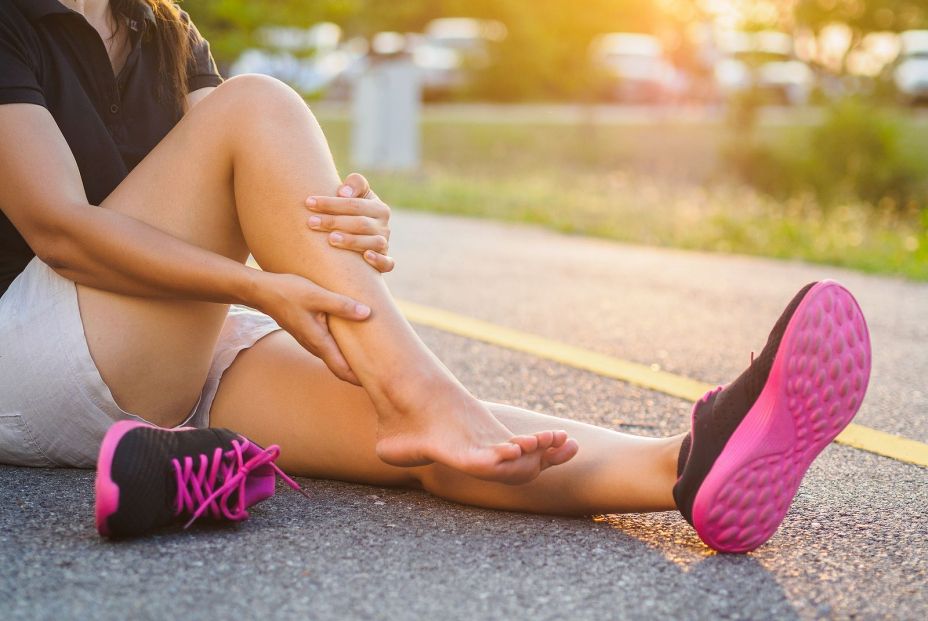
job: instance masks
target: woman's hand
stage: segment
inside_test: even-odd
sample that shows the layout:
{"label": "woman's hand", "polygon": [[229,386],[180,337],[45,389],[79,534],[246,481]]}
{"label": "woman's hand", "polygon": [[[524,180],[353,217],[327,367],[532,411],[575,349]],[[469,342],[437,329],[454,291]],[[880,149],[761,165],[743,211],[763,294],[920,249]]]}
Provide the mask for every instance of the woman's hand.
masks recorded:
{"label": "woman's hand", "polygon": [[363,321],[370,316],[371,308],[346,296],[329,291],[307,279],[297,275],[266,272],[258,272],[255,290],[248,304],[275,319],[280,326],[289,333],[307,350],[321,359],[338,378],[356,385],[360,383],[341,352],[329,330],[327,320],[329,315],[355,321]]}
{"label": "woman's hand", "polygon": [[339,197],[312,196],[307,199],[306,204],[311,213],[308,219],[308,225],[312,230],[329,233],[328,240],[332,246],[361,253],[365,261],[383,273],[391,271],[396,263],[388,255],[390,231],[389,227],[390,209],[369,187],[367,180],[359,173],[351,173],[338,191]]}

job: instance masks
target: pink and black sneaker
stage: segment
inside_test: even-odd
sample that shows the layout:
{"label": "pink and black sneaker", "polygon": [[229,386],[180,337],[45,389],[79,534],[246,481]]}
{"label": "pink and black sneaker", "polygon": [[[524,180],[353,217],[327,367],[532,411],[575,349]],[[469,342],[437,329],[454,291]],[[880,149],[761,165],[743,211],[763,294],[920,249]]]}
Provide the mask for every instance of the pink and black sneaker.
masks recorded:
{"label": "pink and black sneaker", "polygon": [[864,397],[870,376],[871,354],[868,328],[856,300],[843,286],[831,280],[806,285],[793,299],[772,330],[762,352],[735,382],[708,392],[692,409],[692,430],[681,447],[677,482],[672,491],[678,508],[706,544],[720,552],[743,553],[759,547],[773,535],[784,518],[811,461],[852,421]]}
{"label": "pink and black sneaker", "polygon": [[139,422],[119,421],[106,432],[99,454],[95,486],[96,496],[96,525],[101,536],[126,537],[144,534],[156,528],[183,521],[185,529],[203,515],[218,520],[242,521],[248,518],[247,508],[274,495],[277,476],[294,489],[305,494],[295,482],[284,474],[275,463],[280,451],[274,444],[266,449],[227,429],[163,429]]}

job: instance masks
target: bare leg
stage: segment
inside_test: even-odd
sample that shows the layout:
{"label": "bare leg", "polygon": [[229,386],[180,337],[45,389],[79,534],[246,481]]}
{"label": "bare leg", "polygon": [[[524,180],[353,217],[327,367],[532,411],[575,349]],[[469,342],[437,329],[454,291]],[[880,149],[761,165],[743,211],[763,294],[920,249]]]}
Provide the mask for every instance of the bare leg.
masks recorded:
{"label": "bare leg", "polygon": [[419,473],[423,488],[439,496],[462,503],[497,509],[566,515],[584,515],[608,513],[663,511],[675,509],[672,488],[676,480],[676,466],[683,434],[667,438],[652,438],[630,435],[574,421],[567,421],[528,410],[500,404],[488,404],[496,418],[516,433],[526,433],[558,423],[583,448],[574,459],[560,467],[549,470],[531,482],[515,487],[477,480],[436,464]]}
{"label": "bare leg", "polygon": [[[189,241],[243,261],[249,250],[266,270],[303,275],[325,287],[366,302],[374,310],[370,319],[362,323],[332,320],[330,327],[349,364],[360,379],[378,413],[377,456],[393,465],[410,466],[439,462],[477,477],[509,482],[528,481],[554,462],[544,459],[546,449],[566,443],[564,432],[541,431],[517,437],[462,387],[419,340],[398,311],[380,276],[356,254],[331,248],[323,235],[308,230],[303,200],[310,194],[332,195],[340,182],[321,130],[299,95],[278,81],[256,75],[230,80],[198,104],[106,200],[103,206],[124,212]],[[122,406],[161,423],[177,422],[192,405],[205,376],[211,350],[224,314],[223,306],[132,299],[80,287],[79,300],[92,356]]]}
{"label": "bare leg", "polygon": [[[529,483],[515,486],[479,480],[438,464],[415,468],[395,468],[376,458],[377,414],[367,392],[337,380],[284,333],[274,333],[240,356],[224,376],[211,415],[211,425],[233,428],[260,443],[281,445],[281,465],[292,474],[380,485],[420,486],[439,496],[459,502],[497,509],[570,515],[674,509],[671,489],[676,477],[676,462],[682,436],[660,439],[637,437],[565,419],[559,419],[504,405],[487,404],[495,416],[515,432],[528,433],[553,427],[564,429],[583,446],[576,458],[546,471]],[[558,462],[574,454],[576,445],[547,450],[547,458]]]}

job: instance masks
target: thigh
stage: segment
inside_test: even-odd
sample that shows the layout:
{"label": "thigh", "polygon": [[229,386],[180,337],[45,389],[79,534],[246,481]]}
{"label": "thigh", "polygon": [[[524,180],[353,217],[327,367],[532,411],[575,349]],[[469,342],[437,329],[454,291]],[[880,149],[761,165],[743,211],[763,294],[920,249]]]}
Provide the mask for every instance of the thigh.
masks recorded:
{"label": "thigh", "polygon": [[[163,425],[179,422],[195,404],[209,368],[212,352],[228,308],[224,305],[184,301],[135,298],[78,286],[80,312],[90,352],[103,378],[122,408]],[[243,262],[248,253],[238,225],[234,202],[231,160],[225,144],[226,129],[221,126],[223,99],[212,94],[194,108],[128,176],[101,205],[124,213],[188,242]]]}
{"label": "thigh", "polygon": [[385,464],[376,455],[377,414],[366,390],[337,379],[320,360],[306,351],[287,333],[279,331],[266,336],[250,349],[241,352],[223,376],[210,413],[210,426],[229,428],[263,445],[278,444],[281,448],[280,466],[293,475],[350,481],[378,485],[414,486],[418,484],[418,469],[398,468]]}

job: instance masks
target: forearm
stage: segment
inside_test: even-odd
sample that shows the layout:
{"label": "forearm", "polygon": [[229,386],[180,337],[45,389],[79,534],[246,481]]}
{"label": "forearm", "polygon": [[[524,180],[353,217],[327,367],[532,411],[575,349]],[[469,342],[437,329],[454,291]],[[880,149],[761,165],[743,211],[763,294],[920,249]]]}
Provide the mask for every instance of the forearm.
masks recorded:
{"label": "forearm", "polygon": [[70,208],[67,216],[51,232],[41,257],[59,274],[82,285],[126,295],[183,299],[223,303],[239,303],[253,305],[260,272],[231,259],[185,242],[135,219],[108,209],[87,205]]}
{"label": "forearm", "polygon": [[139,221],[109,209],[91,206],[88,202],[77,164],[54,119],[45,108],[31,104],[0,105],[0,208],[37,255],[60,274],[83,285],[127,295],[184,299],[229,303],[238,302],[255,305],[252,299],[257,278],[265,281],[269,278],[231,259],[184,242]]}

